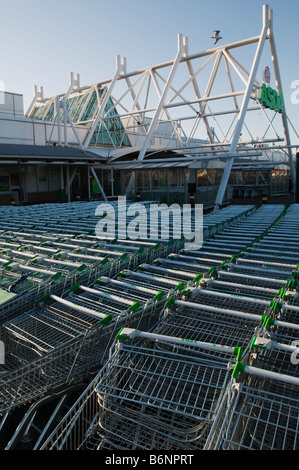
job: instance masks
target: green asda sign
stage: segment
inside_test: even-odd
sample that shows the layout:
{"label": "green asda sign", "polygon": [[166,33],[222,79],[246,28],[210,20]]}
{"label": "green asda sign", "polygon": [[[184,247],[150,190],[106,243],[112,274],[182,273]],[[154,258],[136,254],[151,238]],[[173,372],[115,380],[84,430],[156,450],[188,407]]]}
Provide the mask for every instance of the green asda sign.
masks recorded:
{"label": "green asda sign", "polygon": [[283,106],[281,94],[276,92],[275,90],[263,83],[262,85],[261,92],[259,100],[262,105],[268,108],[276,111],[280,113],[283,113]]}

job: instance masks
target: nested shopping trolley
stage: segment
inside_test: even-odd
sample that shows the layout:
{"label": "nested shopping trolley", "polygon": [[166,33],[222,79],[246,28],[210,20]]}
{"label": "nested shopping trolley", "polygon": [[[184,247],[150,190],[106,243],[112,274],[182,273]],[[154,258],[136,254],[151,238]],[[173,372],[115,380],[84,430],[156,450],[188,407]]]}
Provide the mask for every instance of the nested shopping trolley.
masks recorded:
{"label": "nested shopping trolley", "polygon": [[[290,344],[278,343],[274,342],[266,353],[259,355],[253,364],[238,364],[238,368],[233,371],[233,379],[228,409],[224,418],[219,425],[219,432],[213,436],[207,448],[219,448],[231,450],[299,450],[299,400],[298,396],[299,386],[297,348]],[[257,346],[265,348],[265,342],[259,341]]]}
{"label": "nested shopping trolley", "polygon": [[123,328],[117,338],[124,343],[117,347],[100,374],[96,391],[99,397],[100,412],[99,425],[105,438],[104,442],[129,448],[149,449],[153,448],[166,449],[175,447],[199,449],[203,447],[218,412],[222,404],[223,393],[227,385],[228,373],[227,363],[239,356],[248,353],[248,346],[262,317],[242,312],[235,316],[225,308],[219,311],[212,309],[205,305],[173,299],[169,299],[167,303],[168,310],[152,333]]}
{"label": "nested shopping trolley", "polygon": [[36,268],[18,263],[10,263],[5,260],[0,269],[0,280],[1,304],[0,308],[1,316],[1,322],[8,318],[20,313],[26,308],[30,308],[38,299],[41,295],[49,291],[51,288],[55,290],[56,286],[60,284],[62,290],[64,286],[65,278],[62,273],[57,270],[53,269],[52,270],[45,266],[41,268]]}
{"label": "nested shopping trolley", "polygon": [[[67,448],[80,425],[85,431],[76,442],[76,448],[121,449],[153,449],[238,448],[238,439],[230,437],[233,426],[239,436],[247,425],[246,414],[241,413],[241,425],[235,426],[232,411],[242,395],[235,392],[244,390],[244,384],[237,380],[239,373],[255,375],[261,367],[281,380],[282,375],[292,376],[292,371],[287,366],[290,356],[295,350],[291,343],[297,338],[298,326],[295,322],[296,308],[296,273],[290,263],[282,263],[265,271],[262,258],[260,263],[249,263],[241,269],[236,269],[236,257],[229,262],[209,270],[208,275],[197,276],[196,282],[183,291],[186,299],[170,299],[167,304],[169,309],[152,331],[128,328],[122,329],[107,361],[93,385],[100,407],[90,418],[89,427],[85,428],[77,408],[76,416],[69,414],[62,426],[48,442],[49,448]],[[158,276],[174,281],[193,279],[198,272],[193,263],[181,262],[180,269],[159,259],[160,265],[145,265],[139,271],[147,276]],[[265,235],[265,228],[277,221],[277,214],[271,214],[271,209],[266,209],[263,214],[269,214],[268,223],[260,227],[259,235]],[[94,404],[94,394],[90,388],[84,399],[84,407],[90,401]],[[263,394],[262,384],[265,378],[265,372],[257,390]],[[279,377],[273,369],[273,364],[279,365]],[[217,389],[213,380],[217,377],[221,386]],[[74,432],[68,434],[70,422]],[[268,358],[268,364],[260,363]],[[259,448],[267,448],[263,442]],[[257,246],[260,240],[254,239]],[[213,394],[213,400],[207,400]],[[196,377],[195,370],[200,372]]]}
{"label": "nested shopping trolley", "polygon": [[6,348],[5,364],[1,367],[0,409],[2,413],[23,403],[27,403],[57,387],[65,386],[75,380],[82,380],[104,363],[116,333],[125,320],[132,326],[148,328],[149,324],[156,321],[164,304],[163,293],[143,291],[138,300],[124,290],[122,296],[118,285],[114,291],[110,288],[96,284],[94,288],[76,284],[69,293],[60,296],[50,293],[43,297],[41,306],[16,317],[4,323],[2,329],[2,339]]}
{"label": "nested shopping trolley", "polygon": [[[50,438],[45,448],[77,448],[152,449],[187,449],[202,448],[214,420],[222,406],[222,394],[228,379],[227,370],[227,362],[241,356],[245,356],[256,328],[260,323],[260,316],[241,314],[232,318],[231,313],[224,310],[216,314],[203,305],[168,299],[166,313],[155,328],[153,334],[142,331],[125,328],[119,332],[118,339],[123,341],[111,350],[109,359],[95,382],[95,392],[89,387],[76,406],[68,414]],[[99,394],[100,409],[95,409],[95,394]],[[86,422],[87,413],[90,420]]]}
{"label": "nested shopping trolley", "polygon": [[[68,287],[79,279],[86,281],[92,277],[93,271],[89,269],[84,263],[62,259],[55,259],[44,256],[37,256],[33,254],[19,252],[12,258],[2,259],[2,265],[0,269],[0,280],[2,293],[6,295],[7,300],[1,303],[0,309],[2,322],[14,317],[37,305],[41,296],[49,292],[56,293],[61,293]],[[109,264],[105,266],[101,265],[103,274],[108,272]]]}
{"label": "nested shopping trolley", "polygon": [[[100,408],[99,419],[100,428],[110,442],[130,448],[148,449],[189,448],[200,447],[208,426],[221,403],[223,391],[228,377],[228,371],[224,361],[218,361],[198,352],[192,343],[183,342],[182,350],[177,343],[174,349],[163,336],[161,343],[155,334],[153,339],[145,338],[138,344],[122,344],[115,352],[102,370],[96,389]],[[121,336],[131,335],[133,330],[122,330]]]}
{"label": "nested shopping trolley", "polygon": [[282,383],[278,380],[265,379],[262,375],[260,377],[250,376],[249,381],[241,386],[232,412],[232,416],[224,440],[222,448],[235,450],[238,449],[247,450],[251,449],[258,450],[298,450],[299,445],[298,440],[299,435],[298,428],[298,390],[298,383],[294,385],[291,376],[288,382]]}
{"label": "nested shopping trolley", "polygon": [[[148,265],[144,264],[145,265],[139,265],[139,270],[138,267],[135,271],[129,270],[123,270],[118,273],[117,278],[118,279],[128,280],[135,285],[148,288],[149,286],[153,289],[158,289],[159,291],[166,292],[170,295],[172,294],[176,295],[184,290],[188,284],[188,280],[182,281],[178,281],[175,279],[170,278],[164,275],[164,272],[160,273],[151,272],[150,270],[152,266],[154,272],[155,266]],[[147,265],[148,267],[148,272],[145,272]]]}
{"label": "nested shopping trolley", "polygon": [[[288,322],[279,315],[275,319],[272,315],[264,318],[263,327],[258,330],[250,345],[251,352],[244,361],[238,362],[233,367],[231,385],[227,390],[227,409],[218,416],[212,433],[206,444],[206,449],[271,450],[299,450],[298,403],[299,378],[298,371],[298,343],[299,325],[295,318],[288,317]],[[279,308],[284,308],[281,304]]]}
{"label": "nested shopping trolley", "polygon": [[[252,337],[260,320],[252,316],[248,319],[240,318],[239,322],[233,321],[229,313],[221,312],[222,321],[214,315],[208,318],[209,313],[202,305],[192,310],[193,315],[187,317],[188,310],[185,304],[177,301],[172,303],[168,313],[159,323],[159,327],[152,333],[123,328],[117,337],[122,341],[112,352],[108,362],[46,442],[43,449],[184,449],[251,448],[248,442],[248,428],[259,427],[259,443],[254,442],[255,448],[267,449],[266,440],[274,439],[278,430],[282,436],[287,423],[294,443],[292,427],[296,422],[298,410],[298,394],[292,398],[293,404],[289,404],[288,393],[284,393],[284,383],[290,391],[293,382],[281,382],[283,372],[289,376],[293,373],[291,367],[285,368],[295,347],[271,339],[271,344],[264,340],[266,336]],[[238,361],[250,358],[246,345],[250,342],[250,349],[269,352],[273,356],[261,357],[254,367],[248,367]],[[270,389],[263,386],[270,376],[272,387],[275,379],[281,384],[281,395],[269,393]],[[240,373],[250,376],[259,373],[258,386],[241,382],[238,377]],[[253,398],[258,402],[249,427],[249,416],[248,405],[243,403],[244,396],[249,399]],[[283,421],[278,425],[275,411],[277,396]],[[173,337],[171,333],[193,331],[189,338]],[[279,329],[291,328],[289,324],[275,320],[275,327]],[[268,370],[273,362],[281,366],[271,377]],[[184,426],[196,417],[200,418],[191,430]],[[227,361],[230,369],[229,376],[224,373],[224,365]],[[221,376],[224,381],[217,387],[214,381]],[[289,422],[290,410],[296,414],[295,419]],[[244,345],[244,351],[239,347],[226,346],[229,344]],[[246,435],[246,443],[237,440]],[[194,319],[194,314],[199,314],[197,324]],[[100,407],[96,407],[96,395],[99,400]],[[285,444],[291,442],[286,433]],[[274,431],[267,438],[267,429]],[[256,412],[263,407],[263,414]],[[229,378],[232,370],[235,378]],[[199,335],[203,341],[196,341]],[[183,425],[179,419],[184,416]],[[189,353],[192,359],[188,364]],[[264,328],[259,328],[261,335]],[[261,376],[261,365],[264,371]]]}
{"label": "nested shopping trolley", "polygon": [[74,283],[80,282],[89,284],[102,275],[114,276],[120,269],[134,267],[139,260],[139,255],[132,251],[128,253],[124,250],[120,251],[114,247],[103,249],[94,255],[87,253],[74,252],[76,245],[70,251],[62,244],[60,250],[49,246],[43,241],[37,244],[12,247],[17,249],[6,248],[1,254],[0,263],[0,276],[2,299],[1,308],[1,322],[13,317],[35,306],[42,295],[51,292],[61,294]]}

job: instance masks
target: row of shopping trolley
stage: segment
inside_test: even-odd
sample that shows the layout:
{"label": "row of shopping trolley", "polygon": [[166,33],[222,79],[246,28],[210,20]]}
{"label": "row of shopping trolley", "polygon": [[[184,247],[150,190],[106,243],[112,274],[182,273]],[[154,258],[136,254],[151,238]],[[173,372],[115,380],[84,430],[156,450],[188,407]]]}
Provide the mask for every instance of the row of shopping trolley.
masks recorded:
{"label": "row of shopping trolley", "polygon": [[130,240],[126,238],[100,237],[95,234],[96,220],[94,216],[97,203],[74,203],[65,205],[47,204],[25,207],[5,207],[1,209],[0,228],[0,301],[1,322],[5,319],[11,318],[35,305],[43,294],[51,292],[62,293],[73,284],[78,281],[88,284],[101,275],[112,276],[122,268],[127,267],[133,268],[142,261],[150,261],[156,254],[165,255],[169,249],[169,243],[162,240]]}
{"label": "row of shopping trolley", "polygon": [[[10,283],[8,291],[25,300],[23,310],[13,298],[9,305],[9,315],[1,313],[1,344],[5,344],[5,363],[0,365],[0,413],[2,417],[0,433],[11,412],[23,406],[34,405],[40,397],[58,393],[78,382],[90,379],[105,363],[109,355],[110,348],[120,328],[129,327],[147,331],[159,320],[168,298],[181,296],[190,278],[181,279],[180,273],[171,276],[159,275],[159,266],[150,262],[183,245],[164,241],[157,243],[147,240],[100,240],[93,235],[83,235],[57,234],[20,228],[16,231],[1,231],[0,238],[3,248],[2,254],[3,258],[2,289],[8,286],[8,278]],[[51,268],[50,276],[55,276],[72,263],[79,261],[78,257],[90,247],[106,257],[120,256],[122,263],[113,265],[115,271],[111,271],[112,260],[104,263],[99,256],[101,268],[98,272],[95,265],[90,268],[88,277],[83,276],[85,270],[76,265],[76,275],[68,279],[69,284],[59,291],[51,284],[49,289],[38,289],[34,294],[39,303],[32,305],[26,292],[30,291],[29,284],[34,277]],[[225,208],[216,215],[207,216],[207,232],[215,234],[223,228],[246,218],[256,208],[244,206]],[[132,265],[124,263],[130,257],[122,255],[130,251],[138,257]],[[29,274],[28,278],[21,280],[16,276]],[[108,265],[109,269],[105,272],[102,267]],[[135,265],[141,261],[148,261],[141,264]]]}
{"label": "row of shopping trolley", "polygon": [[[123,270],[113,279],[101,279],[101,286],[128,284],[143,285],[160,297],[162,307],[154,322],[134,324],[126,318],[117,328],[109,353],[99,372],[70,410],[38,449],[149,450],[200,450],[223,449],[298,450],[299,446],[299,393],[298,356],[299,304],[298,281],[299,277],[298,248],[299,205],[293,204],[287,210],[281,205],[265,205],[204,240],[201,251],[183,250],[165,257],[158,257],[151,263],[143,263],[134,270]],[[80,285],[73,289],[74,296],[80,292]]]}
{"label": "row of shopping trolley", "polygon": [[[180,238],[161,239],[161,229],[155,240],[148,231],[141,237],[134,239],[128,237],[124,230],[117,227],[115,233],[110,236],[106,233],[96,233],[96,227],[100,217],[95,215],[99,203],[76,202],[68,204],[46,204],[24,207],[1,207],[0,226],[0,317],[2,322],[36,305],[42,294],[51,293],[62,293],[73,284],[80,282],[88,285],[101,275],[113,276],[122,268],[133,268],[142,262],[151,262],[155,257],[166,256],[170,250],[177,250],[184,244]],[[209,215],[202,229],[205,237],[218,231],[233,220],[245,216],[248,211],[253,211],[253,207],[236,206],[236,208],[223,210],[218,217]],[[118,207],[116,203],[110,202],[111,206],[118,220]],[[150,213],[150,203],[144,203],[143,207]],[[126,222],[126,227],[133,218],[132,214]],[[171,221],[165,219],[165,224],[169,225]],[[130,205],[126,203],[124,213]]]}
{"label": "row of shopping trolley", "polygon": [[[62,204],[41,204],[33,206],[2,206],[0,216],[0,230],[18,231],[21,226],[22,231],[42,234],[47,233],[75,235],[81,234],[86,235],[93,234],[100,217],[108,214],[115,221],[115,233],[118,240],[128,226],[138,216],[138,221],[140,225],[146,226],[148,238],[152,238],[150,231],[150,223],[157,220],[155,216],[159,215],[158,234],[168,223],[162,214],[175,218],[179,212],[187,217],[191,213],[191,223],[194,229],[195,217],[195,211],[186,204],[183,209],[177,203],[170,206],[153,201],[142,201],[142,203],[134,203],[119,196],[118,200],[110,201],[106,203],[97,201],[89,202],[74,202]],[[243,217],[255,210],[255,205],[228,206],[216,214],[210,213],[204,218],[203,225],[204,231],[208,230],[213,232],[217,227],[232,223],[236,218]],[[199,214],[202,207],[198,205]],[[145,231],[140,229],[140,235]]]}

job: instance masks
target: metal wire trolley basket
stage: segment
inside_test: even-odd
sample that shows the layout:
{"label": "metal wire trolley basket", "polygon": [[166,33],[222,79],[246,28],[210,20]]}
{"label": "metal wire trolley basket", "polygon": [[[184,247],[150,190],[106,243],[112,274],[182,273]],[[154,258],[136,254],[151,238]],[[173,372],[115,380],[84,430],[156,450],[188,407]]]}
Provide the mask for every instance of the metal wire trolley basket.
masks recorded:
{"label": "metal wire trolley basket", "polygon": [[[131,345],[121,345],[103,369],[96,390],[101,411],[98,423],[108,436],[118,436],[118,441],[130,442],[132,446],[151,449],[154,432],[157,445],[162,448],[181,443],[189,443],[200,440],[203,436],[207,426],[212,420],[220,404],[224,387],[228,376],[228,371],[224,364],[215,364],[210,360],[204,358],[202,354],[197,355],[191,345],[188,359],[185,353],[178,348],[174,352],[168,345],[164,346],[151,341],[146,341],[137,346]],[[132,424],[138,422],[141,427],[140,435]],[[122,433],[120,422],[125,423],[126,434]],[[147,429],[147,443],[142,429]],[[131,435],[126,433],[131,423]]]}
{"label": "metal wire trolley basket", "polygon": [[268,364],[271,370],[265,369],[266,365],[261,368],[247,366],[243,369],[245,376],[236,388],[231,410],[228,414],[229,418],[226,431],[223,439],[222,448],[226,449],[263,450],[299,450],[299,380],[297,374],[273,372],[272,362]]}
{"label": "metal wire trolley basket", "polygon": [[37,308],[18,316],[3,324],[2,338],[6,346],[6,358],[5,365],[1,367],[1,379],[0,394],[1,398],[0,413],[29,401],[51,389],[70,383],[75,380],[84,379],[94,368],[98,369],[105,361],[110,347],[119,328],[125,321],[134,326],[147,328],[150,322],[155,322],[163,305],[159,296],[144,297],[138,301],[122,297],[115,291],[107,291],[98,287],[93,289],[77,284],[68,295],[62,297],[52,294],[47,294],[43,300],[45,304]]}

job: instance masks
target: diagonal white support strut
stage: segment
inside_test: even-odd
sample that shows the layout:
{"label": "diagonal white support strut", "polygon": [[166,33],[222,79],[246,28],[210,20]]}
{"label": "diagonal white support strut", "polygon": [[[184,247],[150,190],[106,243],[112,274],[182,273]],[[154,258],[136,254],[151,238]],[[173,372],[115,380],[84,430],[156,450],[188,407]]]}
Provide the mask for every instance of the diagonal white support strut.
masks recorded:
{"label": "diagonal white support strut", "polygon": [[126,59],[124,58],[121,60],[120,56],[117,56],[117,65],[115,74],[112,80],[108,90],[107,90],[103,100],[102,101],[101,105],[98,111],[95,119],[93,123],[85,140],[84,145],[85,149],[90,143],[91,139],[98,124],[98,123],[103,116],[103,113],[115,85],[121,73],[125,73],[126,71]]}
{"label": "diagonal white support strut", "polygon": [[[234,155],[236,153],[237,147],[244,121],[249,101],[251,95],[263,48],[266,39],[269,26],[269,5],[263,5],[263,25],[261,33],[253,63],[247,85],[240,111],[234,134],[230,148],[230,155]],[[216,199],[215,204],[215,210],[218,210],[223,201],[224,195],[228,182],[234,159],[233,157],[228,157],[227,163],[226,163]]]}
{"label": "diagonal white support strut", "polygon": [[[137,160],[141,161],[145,158],[146,151],[149,146],[152,137],[156,129],[157,124],[162,112],[165,101],[170,88],[177,69],[181,59],[183,55],[187,53],[187,38],[180,33],[178,36],[178,50],[177,55],[172,66],[170,73],[161,96],[153,118],[150,125],[149,129],[145,138]],[[131,193],[133,186],[135,182],[135,177],[132,173],[126,191],[127,196]]]}
{"label": "diagonal white support strut", "polygon": [[101,184],[95,171],[93,167],[90,167],[90,171],[91,171],[96,182],[99,187],[100,190],[103,198],[107,203],[108,201],[107,197],[106,195]]}

